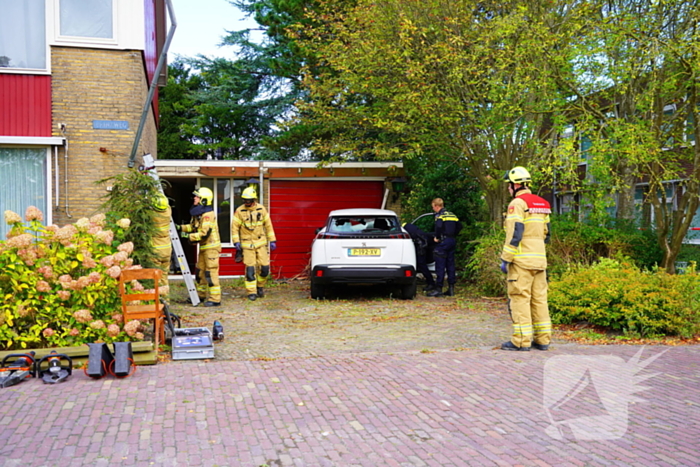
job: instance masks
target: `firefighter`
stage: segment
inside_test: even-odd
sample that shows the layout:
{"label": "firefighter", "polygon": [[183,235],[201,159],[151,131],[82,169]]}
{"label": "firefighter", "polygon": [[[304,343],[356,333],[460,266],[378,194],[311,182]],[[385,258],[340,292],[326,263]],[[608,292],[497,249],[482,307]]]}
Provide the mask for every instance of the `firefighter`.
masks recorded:
{"label": "firefighter", "polygon": [[169,205],[168,200],[164,194],[158,193],[155,198],[153,204],[154,215],[153,219],[155,234],[152,240],[152,245],[155,254],[154,263],[155,267],[159,268],[163,273],[160,280],[159,289],[160,296],[167,300],[169,291],[168,280],[172,251],[172,245],[170,235],[171,209]]}
{"label": "firefighter", "polygon": [[256,202],[257,194],[254,187],[249,187],[243,190],[242,197],[244,204],[238,207],[235,211],[231,229],[233,246],[238,250],[242,250],[245,267],[245,284],[248,299],[253,301],[264,296],[264,287],[270,272],[270,252],[276,250],[276,238],[269,214],[264,206]]}
{"label": "firefighter", "polygon": [[530,174],[524,167],[514,167],[506,173],[504,178],[508,185],[509,193],[513,198],[508,207],[505,222],[506,238],[501,257],[501,269],[507,276],[508,307],[513,324],[513,334],[511,340],[502,344],[500,349],[515,351],[529,351],[531,347],[544,351],[548,350],[551,337],[551,323],[548,310],[547,293],[547,262],[545,244],[549,242],[551,209],[549,203],[539,196],[532,194],[528,186],[531,180]]}
{"label": "firefighter", "polygon": [[197,291],[200,299],[205,307],[219,306],[221,301],[221,289],[219,279],[219,259],[221,247],[217,221],[213,206],[213,193],[209,188],[201,187],[193,192],[194,202],[190,210],[192,218],[189,224],[180,226],[182,237],[187,239],[191,242],[199,245],[199,256],[197,266]]}
{"label": "firefighter", "polygon": [[[436,281],[434,289],[428,292],[429,297],[455,296],[456,271],[455,262],[456,237],[461,227],[458,217],[445,209],[443,200],[440,198],[435,198],[432,202],[432,208],[435,213],[435,234],[434,241],[436,244],[433,252],[435,261]],[[448,288],[447,292],[443,293],[443,288],[445,273],[447,273],[448,281]]]}

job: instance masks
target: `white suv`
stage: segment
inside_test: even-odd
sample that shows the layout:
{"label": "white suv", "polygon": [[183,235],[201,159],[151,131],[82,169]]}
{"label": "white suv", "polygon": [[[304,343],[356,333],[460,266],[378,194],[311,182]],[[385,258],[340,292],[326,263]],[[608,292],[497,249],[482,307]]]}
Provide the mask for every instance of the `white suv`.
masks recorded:
{"label": "white suv", "polygon": [[319,231],[312,245],[311,268],[311,296],[315,299],[324,298],[328,286],[334,284],[376,284],[381,283],[399,287],[400,292],[399,296],[404,299],[413,299],[416,293],[416,259],[415,248],[410,236],[402,227],[396,213],[390,210],[370,209],[345,209],[330,212],[326,226]]}

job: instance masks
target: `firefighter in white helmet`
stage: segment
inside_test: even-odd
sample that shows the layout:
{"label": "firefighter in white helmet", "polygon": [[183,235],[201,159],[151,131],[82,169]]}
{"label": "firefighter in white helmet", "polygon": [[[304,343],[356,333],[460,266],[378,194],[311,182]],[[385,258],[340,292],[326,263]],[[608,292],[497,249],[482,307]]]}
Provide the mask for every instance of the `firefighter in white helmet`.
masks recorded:
{"label": "firefighter in white helmet", "polygon": [[548,308],[547,289],[547,261],[545,245],[549,241],[551,208],[547,201],[531,192],[528,186],[531,180],[530,174],[525,168],[517,166],[506,172],[504,180],[508,182],[509,192],[513,198],[508,207],[505,222],[506,238],[501,257],[501,269],[507,276],[508,305],[513,323],[513,333],[511,339],[500,346],[502,350],[529,351],[531,347],[540,350],[548,350],[551,337],[551,323]]}
{"label": "firefighter in white helmet", "polygon": [[172,250],[172,245],[170,235],[171,209],[167,198],[163,193],[158,193],[153,200],[152,205],[154,213],[153,218],[155,233],[152,239],[151,243],[155,253],[154,265],[162,271],[159,287],[160,295],[167,301],[169,291],[168,280]]}
{"label": "firefighter in white helmet", "polygon": [[219,306],[221,301],[221,289],[219,279],[219,260],[221,249],[221,245],[216,216],[213,206],[213,193],[209,188],[201,187],[193,192],[194,202],[190,210],[192,218],[190,223],[180,226],[183,238],[187,238],[193,243],[199,244],[199,257],[197,265],[197,291],[200,299],[205,307]]}
{"label": "firefighter in white helmet", "polygon": [[264,287],[270,272],[270,252],[276,250],[276,236],[267,210],[263,205],[256,202],[257,196],[255,188],[249,187],[244,189],[241,196],[245,203],[236,209],[232,222],[232,241],[236,249],[242,250],[245,267],[245,285],[249,300],[255,300],[259,297],[264,297]]}

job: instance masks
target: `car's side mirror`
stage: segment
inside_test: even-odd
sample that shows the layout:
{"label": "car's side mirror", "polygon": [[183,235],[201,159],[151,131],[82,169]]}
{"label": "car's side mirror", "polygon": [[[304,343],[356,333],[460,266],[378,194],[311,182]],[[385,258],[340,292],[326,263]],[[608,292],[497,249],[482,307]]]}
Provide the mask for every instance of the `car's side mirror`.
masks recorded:
{"label": "car's side mirror", "polygon": [[315,233],[317,234],[324,228],[322,227],[318,228],[316,228]]}

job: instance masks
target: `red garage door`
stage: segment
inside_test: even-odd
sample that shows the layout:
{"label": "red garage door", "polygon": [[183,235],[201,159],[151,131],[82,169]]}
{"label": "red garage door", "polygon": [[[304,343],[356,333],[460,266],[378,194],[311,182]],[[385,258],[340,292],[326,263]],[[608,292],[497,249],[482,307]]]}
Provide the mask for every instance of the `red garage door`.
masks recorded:
{"label": "red garage door", "polygon": [[309,262],[312,242],[316,234],[316,229],[324,226],[329,212],[336,209],[359,208],[380,208],[383,197],[383,181],[300,181],[272,180],[270,191],[270,212],[279,247],[272,254],[272,266],[274,277],[293,277],[304,272]]}

